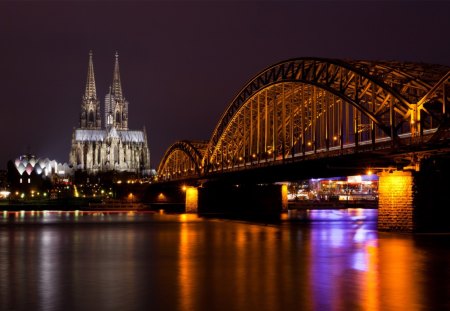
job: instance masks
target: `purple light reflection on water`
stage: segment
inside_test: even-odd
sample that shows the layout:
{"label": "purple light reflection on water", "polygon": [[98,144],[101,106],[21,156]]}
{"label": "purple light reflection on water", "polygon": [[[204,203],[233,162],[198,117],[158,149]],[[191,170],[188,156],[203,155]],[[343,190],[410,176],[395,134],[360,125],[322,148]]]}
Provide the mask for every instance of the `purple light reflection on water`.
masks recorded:
{"label": "purple light reflection on water", "polygon": [[288,210],[287,215],[287,219],[293,221],[298,220],[312,222],[332,221],[345,222],[353,222],[358,220],[368,222],[377,222],[378,210],[376,209],[367,209],[349,208],[347,209],[319,209],[311,210],[307,209],[303,210]]}
{"label": "purple light reflection on water", "polygon": [[377,302],[365,302],[347,299],[342,300],[340,296],[345,295],[351,297],[361,294],[353,289],[359,287],[361,278],[365,276],[371,268],[369,260],[370,249],[377,248],[378,235],[376,231],[376,210],[313,210],[308,212],[308,219],[311,229],[310,234],[311,256],[314,262],[311,268],[310,282],[313,289],[315,309],[330,309],[329,301],[337,302],[336,310],[345,309],[358,309],[362,307],[377,310]]}
{"label": "purple light reflection on water", "polygon": [[146,213],[87,213],[63,212],[8,214],[0,217],[0,310],[144,310],[308,310],[407,310],[444,309],[448,306],[450,245],[448,236],[421,236],[382,234],[376,231],[376,210],[342,211],[309,211],[309,221],[284,221],[278,225],[259,224],[216,219],[204,219],[191,214],[165,215]]}

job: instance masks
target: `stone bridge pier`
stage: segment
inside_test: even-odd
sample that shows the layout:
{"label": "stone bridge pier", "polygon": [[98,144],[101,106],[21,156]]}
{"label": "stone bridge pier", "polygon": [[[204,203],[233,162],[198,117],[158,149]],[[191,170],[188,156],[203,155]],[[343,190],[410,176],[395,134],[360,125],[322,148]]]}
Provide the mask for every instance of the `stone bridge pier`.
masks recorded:
{"label": "stone bridge pier", "polygon": [[397,171],[383,172],[379,174],[379,194],[378,231],[416,232],[450,232],[450,162],[448,158],[430,158],[421,161],[419,171]]}
{"label": "stone bridge pier", "polygon": [[202,187],[186,187],[186,212],[196,212],[201,215],[213,214],[229,216],[257,218],[279,218],[282,210],[287,208],[287,186],[279,184],[243,184],[239,185],[221,184],[216,184],[212,183]]}

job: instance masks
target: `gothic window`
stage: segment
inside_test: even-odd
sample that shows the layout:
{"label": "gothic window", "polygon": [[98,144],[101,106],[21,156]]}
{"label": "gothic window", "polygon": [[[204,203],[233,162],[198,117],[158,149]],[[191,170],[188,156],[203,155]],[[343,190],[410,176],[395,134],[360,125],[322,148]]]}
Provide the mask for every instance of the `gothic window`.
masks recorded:
{"label": "gothic window", "polygon": [[85,144],[83,150],[84,148],[83,153],[83,162],[84,168],[87,168],[87,158],[88,150],[88,146],[89,145]]}
{"label": "gothic window", "polygon": [[89,114],[88,121],[92,123],[94,122],[94,114],[92,110],[89,112]]}
{"label": "gothic window", "polygon": [[78,149],[76,153],[76,161],[77,165],[81,164],[82,154],[82,153],[81,149]]}
{"label": "gothic window", "polygon": [[120,123],[121,122],[120,117],[120,113],[118,110],[116,113],[116,123]]}
{"label": "gothic window", "polygon": [[145,163],[145,158],[144,149],[141,149],[140,160],[141,163]]}
{"label": "gothic window", "polygon": [[115,146],[114,149],[114,160],[118,162],[119,162],[119,151],[118,146]]}

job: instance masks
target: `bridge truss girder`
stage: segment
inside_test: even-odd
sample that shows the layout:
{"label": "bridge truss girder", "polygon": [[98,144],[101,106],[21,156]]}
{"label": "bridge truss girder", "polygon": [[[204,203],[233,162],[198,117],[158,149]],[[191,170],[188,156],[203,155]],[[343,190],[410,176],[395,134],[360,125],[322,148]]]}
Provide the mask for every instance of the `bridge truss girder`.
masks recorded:
{"label": "bridge truss girder", "polygon": [[[449,68],[436,66],[430,71],[425,79],[418,79],[414,73],[402,71],[402,67],[412,66],[411,64],[389,63],[349,62],[308,58],[296,59],[277,64],[260,73],[244,87],[225,112],[213,133],[202,165],[213,170],[242,165],[256,161],[291,157],[301,153],[332,148],[336,145],[366,143],[370,141],[373,145],[376,139],[389,138],[393,143],[402,133],[409,133],[414,129],[418,131],[417,127],[412,128],[409,119],[413,120],[412,114],[417,115],[417,103],[431,92],[432,84]],[[438,124],[431,113],[422,108],[419,112],[420,131],[435,128]],[[424,68],[415,68],[419,73]],[[448,97],[444,94],[442,102]],[[261,104],[264,111],[261,116]]]}
{"label": "bridge truss girder", "polygon": [[339,148],[352,143],[365,143],[373,141],[377,138],[386,138],[387,134],[375,126],[374,121],[354,107],[331,93],[325,91],[314,86],[296,83],[281,83],[269,87],[258,93],[246,102],[229,123],[210,158],[210,169],[215,170],[248,165],[268,161],[276,161],[304,155],[308,153]]}
{"label": "bridge truss girder", "polygon": [[298,158],[329,151],[333,152],[363,146],[373,149],[385,148],[386,144],[395,145],[407,137],[423,139],[424,132],[434,134],[435,141],[450,136],[449,106],[450,98],[450,68],[446,66],[393,62],[348,61],[314,58],[303,58],[284,61],[265,69],[248,82],[226,109],[213,132],[210,141],[197,143],[185,141],[175,143],[167,151],[158,169],[159,176],[163,178],[183,178],[223,170],[245,167],[253,164]]}
{"label": "bridge truss girder", "polygon": [[187,176],[197,175],[201,174],[202,168],[201,163],[208,141],[177,141],[169,147],[162,159],[158,168],[158,175],[163,180],[168,180],[186,177]]}

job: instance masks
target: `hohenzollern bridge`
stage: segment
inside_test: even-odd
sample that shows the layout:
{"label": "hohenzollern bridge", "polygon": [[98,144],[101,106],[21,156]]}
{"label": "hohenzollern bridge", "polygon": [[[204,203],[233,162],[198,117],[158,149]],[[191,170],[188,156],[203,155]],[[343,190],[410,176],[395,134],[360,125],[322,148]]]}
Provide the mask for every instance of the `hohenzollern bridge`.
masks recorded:
{"label": "hohenzollern bridge", "polygon": [[[418,187],[437,172],[447,171],[448,165],[450,130],[450,67],[430,64],[387,61],[360,61],[314,58],[298,58],[284,61],[266,68],[251,79],[228,105],[213,131],[209,141],[177,141],[168,148],[158,168],[158,183],[185,182],[201,188],[208,182],[230,179],[230,184],[239,185],[241,179],[251,184],[272,183],[301,178],[307,178],[346,173],[353,168],[360,171],[372,167],[379,172],[380,180],[380,206],[386,204],[387,217],[391,217],[397,203],[387,202],[381,193],[385,186],[394,191],[390,181],[396,178],[408,179],[412,202],[404,212],[413,220],[406,225],[408,230],[415,230],[414,216],[422,210],[416,207],[424,198],[417,194]],[[393,224],[386,219],[388,231],[403,224]],[[435,194],[421,190],[425,197]],[[403,189],[401,197],[409,197]]]}

